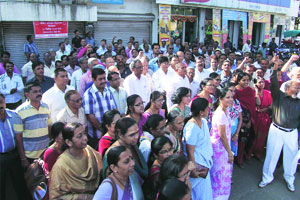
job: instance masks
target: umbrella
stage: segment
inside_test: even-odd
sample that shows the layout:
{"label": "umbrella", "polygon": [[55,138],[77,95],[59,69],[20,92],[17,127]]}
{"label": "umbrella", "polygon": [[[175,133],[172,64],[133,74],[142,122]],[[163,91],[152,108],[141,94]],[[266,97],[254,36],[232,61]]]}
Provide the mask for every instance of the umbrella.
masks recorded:
{"label": "umbrella", "polygon": [[300,36],[300,30],[291,30],[284,32],[284,37],[293,37]]}

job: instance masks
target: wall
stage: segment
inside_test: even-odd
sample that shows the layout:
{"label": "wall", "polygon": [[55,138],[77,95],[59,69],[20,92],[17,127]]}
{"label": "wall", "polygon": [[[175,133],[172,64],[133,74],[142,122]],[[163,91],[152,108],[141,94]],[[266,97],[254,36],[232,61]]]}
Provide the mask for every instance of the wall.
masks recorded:
{"label": "wall", "polygon": [[[15,2],[14,2],[0,2],[0,21],[97,21],[97,6],[75,5],[50,4],[42,3]],[[22,11],[16,15],[16,11]]]}

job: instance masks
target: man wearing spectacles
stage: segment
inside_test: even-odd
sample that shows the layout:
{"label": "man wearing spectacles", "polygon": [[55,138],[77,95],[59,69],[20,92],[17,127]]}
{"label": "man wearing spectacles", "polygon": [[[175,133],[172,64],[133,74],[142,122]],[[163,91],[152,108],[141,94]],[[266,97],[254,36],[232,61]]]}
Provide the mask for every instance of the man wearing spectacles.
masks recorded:
{"label": "man wearing spectacles", "polygon": [[82,98],[77,90],[68,90],[70,91],[66,92],[65,97],[64,96],[67,105],[66,105],[64,109],[59,112],[57,116],[57,120],[62,122],[65,123],[72,123],[76,122],[80,123],[86,127],[87,127],[87,120],[85,115],[84,110],[82,107]]}
{"label": "man wearing spectacles", "polygon": [[201,57],[197,57],[196,60],[195,66],[196,64],[195,75],[194,80],[200,83],[201,83],[202,79],[203,81],[204,79],[209,77],[210,71],[207,69],[205,69],[205,62],[203,58]]}

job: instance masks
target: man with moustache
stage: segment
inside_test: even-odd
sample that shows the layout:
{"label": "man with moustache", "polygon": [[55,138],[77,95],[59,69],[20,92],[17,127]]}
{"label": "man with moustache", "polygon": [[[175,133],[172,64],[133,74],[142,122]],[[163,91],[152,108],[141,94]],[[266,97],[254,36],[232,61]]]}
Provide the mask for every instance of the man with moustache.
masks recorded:
{"label": "man with moustache", "polygon": [[21,200],[22,199],[30,199],[30,195],[26,190],[26,185],[22,171],[20,159],[18,154],[19,146],[23,146],[23,142],[20,142],[22,138],[22,134],[16,133],[13,128],[14,125],[18,116],[16,113],[6,108],[5,99],[4,95],[0,92],[0,198],[4,200],[4,199],[8,199],[10,195],[6,194],[8,183],[8,176],[12,184],[12,185],[16,193],[17,198]]}
{"label": "man with moustache", "polygon": [[51,122],[50,115],[50,111],[47,104],[41,102],[42,96],[42,90],[39,84],[35,82],[26,85],[24,91],[25,95],[27,99],[24,103],[17,108],[16,111],[19,116],[14,125],[14,130],[17,134],[21,134],[22,138],[20,138],[18,148],[19,154],[21,161],[22,167],[27,168],[33,160],[39,158],[48,146],[49,142],[49,134]]}
{"label": "man with moustache", "polygon": [[83,99],[83,107],[88,120],[88,129],[89,145],[95,148],[97,147],[99,140],[102,135],[101,130],[102,117],[105,112],[114,109],[118,109],[116,104],[112,93],[106,85],[106,75],[104,70],[100,68],[93,68],[92,71],[92,75],[93,85],[84,92]]}

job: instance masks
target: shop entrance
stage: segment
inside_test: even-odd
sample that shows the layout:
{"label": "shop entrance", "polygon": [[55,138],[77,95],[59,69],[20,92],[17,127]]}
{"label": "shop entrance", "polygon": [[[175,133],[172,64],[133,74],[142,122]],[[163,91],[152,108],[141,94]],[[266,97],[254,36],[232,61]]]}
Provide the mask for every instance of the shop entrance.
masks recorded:
{"label": "shop entrance", "polygon": [[279,44],[281,44],[282,35],[283,25],[277,25],[276,36],[278,39],[279,37]]}
{"label": "shop entrance", "polygon": [[197,23],[193,22],[191,22],[187,20],[185,23],[185,37],[184,41],[191,43],[193,40],[194,42],[196,37]]}
{"label": "shop entrance", "polygon": [[253,23],[252,38],[252,44],[258,47],[264,42],[265,34],[265,30],[266,24],[264,23],[255,22]]}
{"label": "shop entrance", "polygon": [[238,49],[238,43],[239,39],[243,37],[242,25],[242,21],[228,20],[228,35],[230,38],[233,45],[233,48]]}

